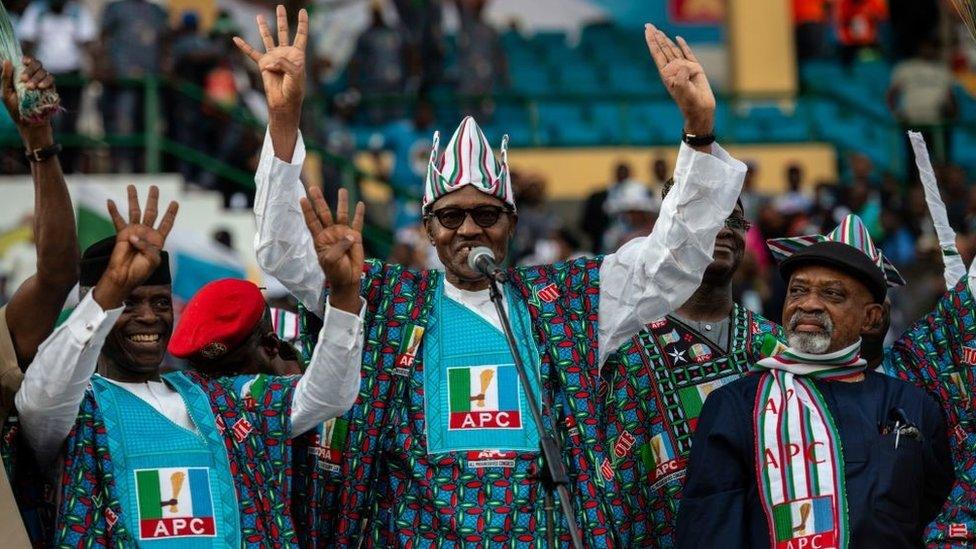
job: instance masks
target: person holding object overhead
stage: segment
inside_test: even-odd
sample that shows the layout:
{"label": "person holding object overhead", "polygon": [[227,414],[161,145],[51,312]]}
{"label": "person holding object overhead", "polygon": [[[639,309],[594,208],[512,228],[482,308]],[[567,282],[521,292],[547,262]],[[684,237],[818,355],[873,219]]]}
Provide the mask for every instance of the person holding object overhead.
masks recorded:
{"label": "person holding object overhead", "polygon": [[678,512],[676,546],[691,548],[723,547],[826,548],[922,547],[923,530],[942,508],[954,479],[945,418],[937,403],[919,387],[867,369],[861,354],[862,334],[874,332],[881,323],[887,287],[905,282],[874,244],[860,219],[850,214],[831,234],[777,239],[767,242],[780,260],[780,272],[788,284],[783,319],[788,345],[752,366],[753,374],[713,391],[704,404],[692,444],[687,479]]}
{"label": "person holding object overhead", "polygon": [[[357,402],[343,418],[341,434],[323,442],[322,479],[328,486],[296,500],[296,520],[304,520],[322,546],[374,545],[392,547],[488,542],[530,546],[551,533],[568,542],[565,520],[546,533],[541,486],[533,476],[540,466],[540,434],[527,414],[526,393],[530,391],[541,404],[547,428],[566,443],[561,459],[569,470],[575,518],[589,547],[617,543],[617,507],[612,501],[614,474],[597,421],[602,398],[596,391],[600,363],[617,359],[612,352],[647,323],[680,306],[694,291],[711,259],[715,236],[734,207],[746,170],[713,141],[715,99],[700,64],[683,39],[676,44],[649,24],[644,38],[666,86],[685,118],[685,135],[675,173],[676,186],[662,205],[660,218],[651,236],[633,240],[616,253],[600,258],[505,270],[504,302],[531,382],[522,386],[488,291],[488,279],[468,266],[469,251],[483,245],[502,263],[519,217],[511,189],[505,139],[498,160],[474,118],[464,118],[442,153],[435,146],[428,165],[422,211],[427,237],[445,266],[445,271],[415,271],[373,260],[362,261],[361,223],[351,223],[346,194],[341,190],[336,213],[331,212],[318,189],[306,191],[298,178],[305,155],[298,127],[304,93],[307,16],[299,11],[297,37],[290,43],[285,9],[278,7],[278,45],[263,19],[258,19],[266,51],[261,53],[237,38],[237,44],[261,69],[271,119],[256,179],[257,256],[262,269],[278,279],[314,313],[322,313],[322,293],[350,292],[344,281],[323,276],[316,263],[343,250],[356,249],[350,271],[364,274],[357,286],[366,301],[365,337],[356,342],[363,352],[363,381]],[[312,234],[301,231],[303,220]]]}
{"label": "person holding object overhead", "polygon": [[[290,512],[290,439],[347,410],[359,386],[359,354],[347,340],[361,337],[359,294],[342,295],[341,289],[330,299],[316,351],[304,377],[264,377],[261,403],[249,404],[237,395],[243,380],[238,376],[216,377],[190,371],[159,374],[172,327],[171,281],[167,253],[162,249],[177,215],[175,202],[158,218],[158,189],[152,186],[143,213],[134,186],[128,187],[129,219],[123,218],[111,200],[107,205],[118,234],[91,245],[82,256],[80,273],[81,301],[70,316],[40,347],[15,398],[24,435],[42,465],[50,465],[60,456],[63,465],[53,546],[230,547],[271,547],[298,543]],[[215,358],[236,351],[242,330],[212,325],[209,330],[189,338],[184,327],[173,349],[186,356]],[[342,252],[323,262],[331,279],[344,281]],[[180,323],[193,322],[200,317],[191,315]]]}

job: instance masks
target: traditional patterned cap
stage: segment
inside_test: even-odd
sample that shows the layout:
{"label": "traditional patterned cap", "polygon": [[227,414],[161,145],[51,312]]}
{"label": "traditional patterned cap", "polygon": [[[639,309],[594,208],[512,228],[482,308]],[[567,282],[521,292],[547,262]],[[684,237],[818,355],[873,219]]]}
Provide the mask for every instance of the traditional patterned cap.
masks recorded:
{"label": "traditional patterned cap", "polygon": [[233,350],[247,340],[258,325],[267,307],[259,288],[249,281],[238,279],[223,279],[209,283],[200,289],[187,304],[169,342],[168,350],[171,354],[180,358],[212,360],[220,357]]}
{"label": "traditional patterned cap", "polygon": [[[838,254],[835,246],[821,244],[832,243],[843,244],[860,252],[867,258],[877,273],[882,284],[892,287],[905,285],[907,283],[894,266],[875,245],[862,221],[858,216],[850,214],[833,231],[826,235],[811,235],[767,240],[767,244],[780,265],[781,272],[787,277],[787,265],[795,262],[790,259],[807,258],[814,259],[814,247],[823,251],[823,259],[833,259],[845,262],[844,266],[858,269],[856,257],[843,253]],[[868,271],[863,273],[873,278],[875,273]],[[884,292],[881,287],[882,297]]]}
{"label": "traditional patterned cap", "polygon": [[503,136],[500,150],[501,162],[499,166],[487,139],[473,117],[466,116],[453,135],[444,152],[438,161],[439,132],[434,132],[432,149],[428,166],[423,204],[423,214],[428,213],[430,207],[438,198],[462,188],[467,185],[472,185],[484,193],[498,198],[515,209],[514,197],[512,189],[507,158],[508,135]]}

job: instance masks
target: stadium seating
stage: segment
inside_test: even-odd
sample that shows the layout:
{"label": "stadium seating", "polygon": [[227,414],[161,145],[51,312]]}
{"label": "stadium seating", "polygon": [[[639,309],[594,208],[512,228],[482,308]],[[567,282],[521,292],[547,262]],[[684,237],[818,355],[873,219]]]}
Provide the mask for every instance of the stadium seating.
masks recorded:
{"label": "stadium seating", "polygon": [[[499,37],[509,63],[509,87],[498,89],[494,117],[485,123],[485,130],[494,141],[508,132],[513,146],[659,145],[673,143],[682,121],[650,61],[641,34],[605,23],[585,27],[574,44],[560,32],[540,32],[528,37],[510,30]],[[725,143],[777,143],[815,140],[831,142],[842,154],[850,150],[864,151],[881,170],[903,170],[901,130],[884,101],[892,68],[883,60],[860,60],[845,70],[837,60],[807,61],[799,69],[801,94],[793,101],[747,102],[720,95],[716,125]],[[976,100],[960,88],[957,92],[961,125],[955,132],[954,159],[968,168],[976,169],[976,122]],[[447,51],[450,65],[455,60],[454,43],[449,39]]]}

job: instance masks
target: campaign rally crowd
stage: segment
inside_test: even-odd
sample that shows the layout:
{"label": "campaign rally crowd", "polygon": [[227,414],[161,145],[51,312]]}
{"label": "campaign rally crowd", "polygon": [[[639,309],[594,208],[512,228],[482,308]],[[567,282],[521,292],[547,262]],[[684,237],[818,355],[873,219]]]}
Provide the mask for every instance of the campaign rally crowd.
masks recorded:
{"label": "campaign rally crowd", "polygon": [[[545,264],[490,268],[488,258],[504,266],[521,219],[508,162],[507,135],[494,150],[473,116],[466,116],[445,144],[435,132],[420,204],[421,234],[443,268],[421,269],[367,257],[363,242],[365,207],[341,188],[333,198],[299,180],[306,154],[300,126],[305,96],[308,15],[301,9],[294,34],[281,6],[273,22],[258,16],[259,44],[234,37],[234,45],[260,69],[269,122],[255,177],[256,260],[264,272],[280,281],[302,306],[297,336],[283,340],[259,286],[244,279],[221,279],[201,288],[175,319],[166,239],[180,218],[179,203],[162,204],[155,186],[144,197],[128,186],[126,204],[106,203],[116,234],[79,251],[72,203],[51,124],[57,104],[22,100],[53,97],[56,79],[32,57],[4,61],[0,92],[25,146],[35,190],[36,273],[17,288],[0,312],[1,526],[4,547],[512,547],[571,546],[577,528],[586,547],[963,548],[976,544],[976,431],[971,394],[976,372],[976,270],[967,273],[921,133],[909,138],[942,259],[944,292],[935,306],[892,336],[890,289],[907,283],[855,212],[842,216],[826,232],[766,240],[782,279],[781,318],[765,318],[734,300],[733,281],[747,248],[750,207],[740,198],[749,167],[719,146],[715,96],[692,48],[649,24],[643,29],[650,57],[684,122],[679,154],[646,233],[626,235],[612,253]],[[166,355],[186,360],[183,370],[163,370]],[[555,484],[567,490],[553,512],[549,490]],[[566,476],[545,477],[554,460]],[[62,309],[72,290],[77,304],[65,315]],[[491,287],[502,282],[497,309]]]}

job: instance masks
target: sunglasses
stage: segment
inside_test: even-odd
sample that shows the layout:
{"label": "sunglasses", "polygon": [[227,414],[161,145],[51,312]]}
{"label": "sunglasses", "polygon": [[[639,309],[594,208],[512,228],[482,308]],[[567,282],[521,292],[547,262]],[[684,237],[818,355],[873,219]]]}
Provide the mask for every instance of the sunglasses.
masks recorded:
{"label": "sunglasses", "polygon": [[489,228],[496,224],[502,213],[510,213],[509,209],[496,206],[481,206],[473,208],[465,209],[466,208],[447,207],[432,211],[428,214],[427,219],[431,216],[436,217],[438,221],[444,228],[452,230],[459,228],[464,222],[466,217],[470,215],[475,224],[482,228]]}
{"label": "sunglasses", "polygon": [[747,220],[743,217],[737,216],[729,216],[725,221],[725,226],[732,230],[747,231],[751,228],[752,224]]}

